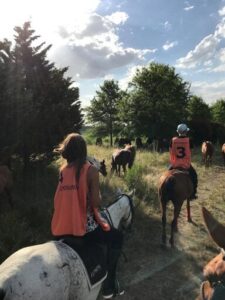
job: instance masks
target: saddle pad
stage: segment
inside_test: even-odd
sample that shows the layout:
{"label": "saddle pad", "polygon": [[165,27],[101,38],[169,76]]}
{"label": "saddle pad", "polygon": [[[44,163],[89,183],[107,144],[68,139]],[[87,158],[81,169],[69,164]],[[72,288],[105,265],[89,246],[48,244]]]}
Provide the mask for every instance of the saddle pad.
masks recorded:
{"label": "saddle pad", "polygon": [[66,244],[70,247],[75,251],[76,251],[82,260],[87,272],[89,279],[90,287],[92,288],[105,279],[107,275],[106,260],[106,252],[104,248],[104,245],[96,244],[90,244],[79,238],[69,237],[68,237],[61,239],[61,241]]}

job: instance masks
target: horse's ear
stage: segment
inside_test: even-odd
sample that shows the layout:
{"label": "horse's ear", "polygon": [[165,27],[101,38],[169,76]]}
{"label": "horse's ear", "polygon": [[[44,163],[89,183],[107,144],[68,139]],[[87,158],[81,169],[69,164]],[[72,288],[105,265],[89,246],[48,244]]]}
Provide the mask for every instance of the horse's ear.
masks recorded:
{"label": "horse's ear", "polygon": [[204,221],[205,224],[210,235],[214,241],[219,247],[224,248],[225,248],[225,226],[219,223],[205,207],[202,207],[202,213]]}
{"label": "horse's ear", "polygon": [[115,193],[117,197],[118,196],[119,196],[123,194],[122,190],[119,188],[118,187]]}
{"label": "horse's ear", "polygon": [[[201,300],[206,299],[210,299],[211,295],[212,297],[213,290],[208,281],[204,281],[201,285],[200,290],[200,295],[201,299],[200,297]],[[198,297],[196,300],[199,299]]]}
{"label": "horse's ear", "polygon": [[102,162],[104,165],[105,162],[104,158]]}
{"label": "horse's ear", "polygon": [[130,191],[127,195],[130,197],[134,197],[136,190],[137,189],[134,189]]}

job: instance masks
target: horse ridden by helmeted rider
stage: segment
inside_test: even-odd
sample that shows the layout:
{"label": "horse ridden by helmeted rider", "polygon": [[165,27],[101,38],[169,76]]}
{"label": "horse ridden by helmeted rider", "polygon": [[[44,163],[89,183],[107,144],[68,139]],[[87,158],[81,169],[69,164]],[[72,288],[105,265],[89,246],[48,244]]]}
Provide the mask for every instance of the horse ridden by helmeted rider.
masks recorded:
{"label": "horse ridden by helmeted rider", "polygon": [[187,134],[189,130],[189,129],[186,124],[180,124],[177,126],[177,130],[178,136],[172,138],[169,148],[170,156],[170,163],[169,170],[174,169],[179,169],[186,170],[188,171],[193,183],[193,187],[194,191],[192,197],[191,195],[191,199],[196,199],[197,197],[197,187],[198,181],[197,174],[195,170],[191,164],[191,148],[193,147]]}

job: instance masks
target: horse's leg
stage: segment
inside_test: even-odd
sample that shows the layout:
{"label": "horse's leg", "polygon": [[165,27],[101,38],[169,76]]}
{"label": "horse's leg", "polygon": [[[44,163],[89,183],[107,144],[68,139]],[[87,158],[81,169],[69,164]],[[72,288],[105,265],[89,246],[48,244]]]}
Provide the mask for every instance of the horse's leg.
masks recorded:
{"label": "horse's leg", "polygon": [[121,165],[119,163],[118,166],[118,176],[120,176]]}
{"label": "horse's leg", "polygon": [[123,171],[125,175],[126,172],[126,164],[123,164]]}
{"label": "horse's leg", "polygon": [[177,224],[179,215],[181,210],[182,205],[183,201],[180,205],[180,203],[175,205],[174,203],[174,217],[171,224],[171,234],[170,241],[171,247],[174,247],[174,232],[177,232],[178,231]]}
{"label": "horse's leg", "polygon": [[166,246],[166,201],[163,201],[163,199],[161,199],[161,203],[162,215],[162,245],[165,246]]}
{"label": "horse's leg", "polygon": [[187,199],[187,220],[188,222],[192,222],[190,208],[190,201],[191,200]]}

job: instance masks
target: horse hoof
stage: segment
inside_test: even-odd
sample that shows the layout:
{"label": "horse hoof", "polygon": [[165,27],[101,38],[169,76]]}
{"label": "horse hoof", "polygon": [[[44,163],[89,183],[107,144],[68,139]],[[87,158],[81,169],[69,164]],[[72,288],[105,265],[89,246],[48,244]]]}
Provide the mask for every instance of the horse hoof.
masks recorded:
{"label": "horse hoof", "polygon": [[192,219],[190,218],[189,218],[186,220],[190,223],[192,223]]}

